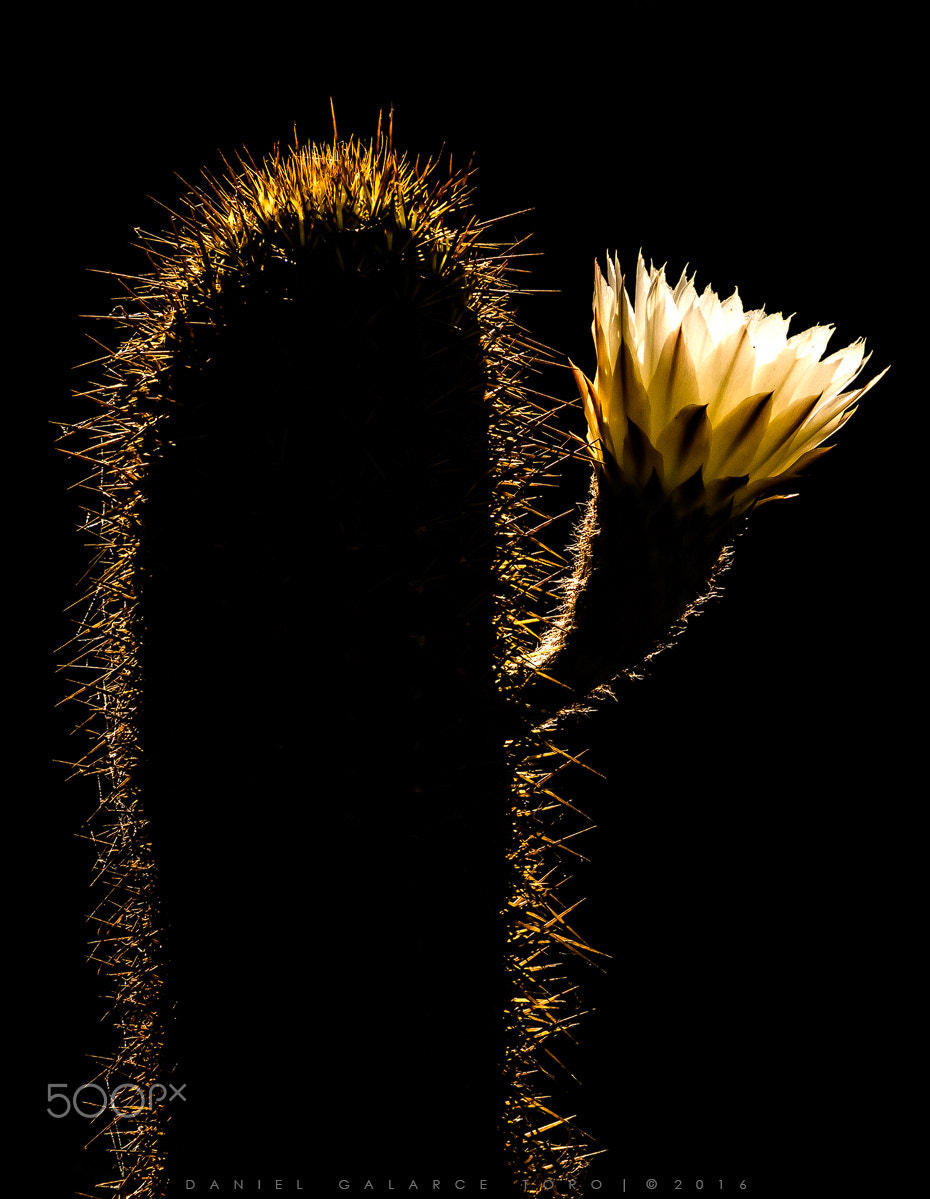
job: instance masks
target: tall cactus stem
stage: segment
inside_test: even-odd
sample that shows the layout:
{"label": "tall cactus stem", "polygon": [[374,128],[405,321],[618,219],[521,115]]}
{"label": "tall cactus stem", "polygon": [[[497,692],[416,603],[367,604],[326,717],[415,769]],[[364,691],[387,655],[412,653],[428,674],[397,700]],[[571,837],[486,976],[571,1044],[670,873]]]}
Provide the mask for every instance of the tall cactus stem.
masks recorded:
{"label": "tall cactus stem", "polygon": [[[558,1072],[557,1037],[570,1035],[581,1011],[569,963],[597,956],[568,922],[577,903],[563,898],[586,819],[562,793],[584,761],[544,727],[532,696],[536,647],[563,563],[543,543],[549,522],[539,498],[577,440],[561,428],[562,406],[530,394],[523,379],[538,348],[513,321],[512,247],[492,243],[471,209],[472,174],[407,160],[379,128],[375,141],[277,149],[259,166],[247,155],[190,191],[164,233],[142,235],[150,273],[120,280],[128,296],[107,319],[123,337],[102,361],[103,380],[85,394],[97,411],[67,429],[66,451],[90,466],[86,528],[96,543],[72,666],[87,675],[75,691],[92,745],[75,767],[100,780],[101,798],[87,831],[96,848],[93,956],[110,997],[111,1046],[99,1077],[107,1092],[128,1084],[146,1091],[204,1058],[199,1119],[185,1144],[205,1145],[207,1125],[239,1153],[262,1126],[238,1125],[221,1096],[237,1083],[229,1047],[206,1036],[221,1005],[243,1022],[264,993],[258,966],[207,1002],[213,961],[287,960],[293,937],[277,916],[308,904],[306,857],[351,842],[355,878],[335,884],[343,919],[358,937],[379,906],[390,936],[365,938],[359,964],[326,924],[318,957],[342,955],[334,1013],[368,1023],[370,977],[385,979],[378,1005],[390,1026],[411,1006],[391,985],[401,959],[429,993],[425,1002],[454,1059],[457,1027],[474,1023],[502,1075],[499,1110],[467,1115],[454,1085],[423,1107],[410,1152],[428,1152],[445,1103],[490,1129],[521,1193],[571,1194],[593,1151],[590,1140],[550,1095]],[[117,1171],[99,1191],[133,1199],[159,1196],[185,1159],[170,1148],[192,1114],[158,1107],[124,1113],[107,1127]],[[333,1085],[331,1135],[349,1138],[364,1041]],[[341,742],[335,802],[323,802],[302,752],[312,743]],[[457,956],[489,953],[501,963],[501,993],[469,992],[456,971]],[[490,871],[504,919],[474,914],[467,887]],[[442,977],[431,982],[416,946],[429,942]],[[272,1136],[287,1113],[279,1107],[267,1115]],[[322,709],[304,706],[307,692],[326,697]],[[433,1049],[411,1043],[426,1070]],[[298,1112],[287,1135],[303,1135]],[[426,906],[422,889],[443,898]]]}

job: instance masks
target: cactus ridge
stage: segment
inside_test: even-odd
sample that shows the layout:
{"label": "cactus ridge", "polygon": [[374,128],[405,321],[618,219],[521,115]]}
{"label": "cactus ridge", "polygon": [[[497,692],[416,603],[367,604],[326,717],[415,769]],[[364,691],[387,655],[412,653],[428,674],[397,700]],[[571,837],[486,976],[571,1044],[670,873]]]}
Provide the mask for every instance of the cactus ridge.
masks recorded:
{"label": "cactus ridge", "polygon": [[[546,541],[563,541],[558,524],[571,514],[547,515],[546,492],[570,459],[585,459],[585,450],[565,419],[568,406],[543,395],[532,400],[525,393],[493,423],[498,462],[495,523],[498,536],[496,618],[498,684],[517,720],[517,731],[507,746],[512,779],[511,805],[510,888],[506,915],[508,938],[506,961],[510,1001],[507,1012],[507,1089],[505,1131],[510,1166],[527,1194],[576,1194],[597,1149],[591,1135],[566,1112],[576,1078],[557,1056],[584,1014],[576,975],[579,962],[599,968],[604,956],[567,919],[584,900],[563,897],[572,887],[574,869],[585,859],[576,839],[593,828],[590,818],[572,800],[581,773],[597,774],[540,705],[540,695],[557,708],[575,698],[568,686],[536,666],[540,647],[558,633],[562,596],[571,561]],[[541,352],[539,364],[551,362],[549,351]]]}
{"label": "cactus ridge", "polygon": [[[417,577],[401,581],[416,596],[414,622],[430,618],[430,595],[449,586],[461,560],[479,563],[473,586],[462,598],[460,614],[467,623],[489,612],[492,680],[502,718],[501,749],[512,786],[505,911],[506,1044],[502,1066],[507,1092],[500,1123],[506,1155],[524,1193],[570,1194],[593,1152],[591,1138],[552,1106],[558,1071],[557,1039],[570,1037],[582,1011],[570,963],[599,957],[566,920],[579,904],[562,898],[580,855],[574,839],[591,823],[570,801],[572,775],[588,767],[541,719],[532,696],[538,672],[532,661],[568,564],[545,544],[554,523],[544,510],[545,493],[565,459],[578,454],[579,439],[564,429],[564,406],[527,389],[526,372],[552,359],[514,323],[512,269],[516,247],[487,241],[492,223],[470,217],[471,169],[456,174],[397,154],[379,128],[375,141],[277,149],[259,166],[244,152],[221,180],[206,173],[161,234],[141,234],[151,273],[119,279],[127,296],[107,319],[122,338],[101,360],[104,379],[83,395],[97,411],[66,428],[66,451],[90,469],[82,483],[89,497],[84,527],[94,544],[69,667],[80,676],[69,698],[83,705],[78,728],[91,744],[73,767],[100,784],[100,803],[86,824],[95,852],[92,958],[105,981],[116,1043],[97,1076],[109,1092],[122,1083],[146,1089],[164,1078],[168,998],[157,858],[143,804],[143,704],[147,635],[142,592],[150,525],[145,506],[159,491],[159,464],[198,441],[197,395],[203,386],[220,394],[241,365],[235,355],[221,364],[220,341],[255,345],[277,357],[285,384],[306,368],[292,342],[301,334],[299,310],[352,325],[351,350],[380,387],[379,340],[368,342],[366,309],[373,293],[389,300],[403,335],[397,338],[403,369],[421,374],[420,402],[391,392],[392,407],[348,393],[320,396],[296,432],[318,427],[330,450],[352,465],[344,490],[377,487],[390,471],[397,507],[367,515],[348,531],[376,546],[390,541],[400,511],[421,547]],[[165,1184],[164,1110],[155,1106],[108,1125],[118,1176],[99,1187],[129,1199],[161,1195]],[[379,558],[381,574],[355,576],[345,528],[335,517],[331,534],[348,582],[377,596],[394,586],[390,551]],[[401,486],[405,470],[426,456],[408,489]],[[492,595],[481,596],[482,563],[487,561]],[[455,441],[463,429],[468,446],[459,463]],[[264,386],[245,371],[243,388]],[[338,386],[338,370],[321,377]],[[260,421],[254,436],[269,437]]]}

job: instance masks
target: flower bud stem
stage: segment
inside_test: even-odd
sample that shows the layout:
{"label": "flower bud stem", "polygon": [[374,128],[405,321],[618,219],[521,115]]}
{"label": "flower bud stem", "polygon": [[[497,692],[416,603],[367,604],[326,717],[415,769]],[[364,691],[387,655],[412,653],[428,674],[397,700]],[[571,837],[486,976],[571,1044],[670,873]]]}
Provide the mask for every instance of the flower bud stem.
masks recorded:
{"label": "flower bud stem", "polygon": [[562,686],[540,681],[539,702],[545,707],[568,707],[571,696],[584,697],[622,674],[631,672],[672,642],[690,615],[715,593],[716,584],[730,562],[731,550],[726,546],[735,534],[727,508],[710,516],[699,504],[685,511],[667,497],[616,484],[599,465],[593,471],[589,498],[575,540],[575,569],[565,588],[565,602],[559,619],[533,660],[539,671]]}

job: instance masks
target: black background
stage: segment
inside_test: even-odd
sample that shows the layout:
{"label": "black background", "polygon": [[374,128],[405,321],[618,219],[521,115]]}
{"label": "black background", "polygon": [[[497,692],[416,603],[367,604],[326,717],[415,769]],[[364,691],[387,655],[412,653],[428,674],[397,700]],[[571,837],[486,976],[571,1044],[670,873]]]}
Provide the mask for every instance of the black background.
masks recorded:
{"label": "black background", "polygon": [[[595,800],[578,926],[613,957],[606,975],[585,980],[593,1013],[581,1028],[579,1120],[608,1147],[602,1177],[641,1179],[750,1178],[773,1194],[838,1193],[836,1181],[876,1168],[895,1180],[907,1126],[886,1126],[894,1063],[907,1048],[895,1014],[911,984],[906,916],[915,894],[906,851],[915,795],[912,600],[922,543],[911,503],[918,490],[916,347],[923,339],[915,285],[923,252],[914,195],[915,93],[900,29],[853,30],[804,14],[764,19],[721,12],[673,19],[587,14],[560,25],[450,13],[451,30],[425,31],[426,16],[388,12],[316,23],[308,11],[152,19],[152,28],[121,28],[117,14],[34,34],[28,184],[41,218],[28,260],[42,275],[37,301],[54,331],[30,394],[49,501],[40,607],[57,645],[69,634],[63,608],[82,569],[72,480],[44,422],[72,418],[70,367],[90,356],[81,314],[107,311],[115,284],[88,269],[138,270],[132,230],[162,222],[149,196],[170,204],[179,184],[243,144],[258,156],[279,140],[329,138],[331,95],[341,135],[371,135],[379,109],[394,105],[395,142],[415,153],[476,157],[482,216],[533,209],[510,222],[514,235],[531,234],[528,284],[546,293],[522,298],[519,316],[536,337],[593,374],[590,303],[594,257],[616,249],[629,268],[639,247],[676,277],[686,264],[721,295],[738,285],[745,306],[797,314],[791,329],[835,323],[834,349],[865,335],[875,369],[893,365],[793,500],[761,509],[739,546],[724,597],[617,707],[597,720],[610,782]],[[88,851],[74,837],[94,798],[52,766],[38,937],[45,989],[38,1060],[49,1077],[27,1079],[49,1142],[48,1195],[69,1195],[86,1126],[44,1114],[46,1082],[82,1083],[102,1036],[95,978],[82,961]],[[68,757],[65,714],[51,715],[48,759]],[[351,1164],[318,1170],[313,1187],[326,1194]],[[569,376],[553,372],[546,388],[570,395]],[[63,685],[48,666],[50,706]]]}

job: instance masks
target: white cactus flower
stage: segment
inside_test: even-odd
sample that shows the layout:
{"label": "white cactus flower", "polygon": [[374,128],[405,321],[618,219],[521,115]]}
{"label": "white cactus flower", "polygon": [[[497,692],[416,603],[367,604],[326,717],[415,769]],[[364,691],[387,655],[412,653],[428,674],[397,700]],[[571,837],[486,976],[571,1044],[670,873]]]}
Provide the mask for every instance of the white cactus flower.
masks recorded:
{"label": "white cactus flower", "polygon": [[764,499],[829,449],[822,444],[850,417],[859,399],[885,372],[861,387],[845,391],[866,364],[863,339],[822,359],[833,328],[819,325],[788,338],[789,318],[760,311],[744,312],[738,292],[722,302],[709,286],[700,296],[685,272],[674,288],[667,283],[663,269],[647,268],[639,255],[632,303],[617,258],[608,258],[606,282],[596,265],[593,331],[597,356],[597,374],[593,383],[572,365],[585,409],[591,453],[614,484],[644,490],[658,486],[678,505],[738,515]]}

